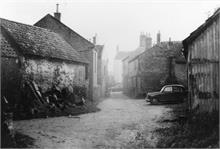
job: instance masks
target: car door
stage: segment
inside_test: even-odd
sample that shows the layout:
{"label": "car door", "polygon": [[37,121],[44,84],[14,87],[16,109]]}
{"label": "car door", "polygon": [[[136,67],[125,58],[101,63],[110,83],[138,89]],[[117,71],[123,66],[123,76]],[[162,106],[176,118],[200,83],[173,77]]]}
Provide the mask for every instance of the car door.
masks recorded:
{"label": "car door", "polygon": [[172,90],[173,92],[172,86],[166,86],[163,91],[163,93],[160,100],[164,102],[172,101],[173,99],[173,94]]}
{"label": "car door", "polygon": [[184,96],[185,93],[184,88],[180,86],[173,86],[173,91],[174,101],[180,102],[178,101],[183,101],[185,94]]}
{"label": "car door", "polygon": [[176,102],[177,102],[181,100],[182,99],[182,95],[180,94],[182,94],[182,90],[181,87],[177,86],[173,86],[173,100],[171,101]]}

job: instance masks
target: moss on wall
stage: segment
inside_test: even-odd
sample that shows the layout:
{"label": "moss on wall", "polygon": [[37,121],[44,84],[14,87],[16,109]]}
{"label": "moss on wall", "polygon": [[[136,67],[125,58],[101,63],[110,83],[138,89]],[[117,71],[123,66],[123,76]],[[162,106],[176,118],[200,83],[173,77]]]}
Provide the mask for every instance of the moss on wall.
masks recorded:
{"label": "moss on wall", "polygon": [[68,87],[72,86],[87,86],[87,83],[85,79],[85,67],[84,65],[70,64],[63,62],[53,62],[45,60],[38,60],[28,59],[24,61],[25,65],[24,68],[25,70],[24,79],[32,79],[41,87],[42,91],[42,92],[46,92],[48,90],[54,85],[58,86],[60,88]]}
{"label": "moss on wall", "polygon": [[72,93],[75,87],[86,87],[88,90],[88,80],[85,79],[85,66],[77,64],[54,61],[51,61],[43,59],[28,59],[10,58],[1,57],[1,90],[2,96],[4,96],[8,99],[10,103],[14,104],[19,102],[22,97],[21,92],[22,94],[22,84],[27,80],[33,80],[41,89],[43,93],[51,89],[54,84],[61,89],[67,86]]}

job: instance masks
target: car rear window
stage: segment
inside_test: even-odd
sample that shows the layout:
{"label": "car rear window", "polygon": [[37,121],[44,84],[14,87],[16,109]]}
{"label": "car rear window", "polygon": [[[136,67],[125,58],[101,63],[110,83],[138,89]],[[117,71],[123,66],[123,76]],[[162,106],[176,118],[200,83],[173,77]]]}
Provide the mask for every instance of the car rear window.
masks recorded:
{"label": "car rear window", "polygon": [[169,87],[165,87],[164,90],[164,92],[172,92],[172,87],[170,85]]}
{"label": "car rear window", "polygon": [[173,86],[173,92],[183,92],[183,88],[178,86]]}

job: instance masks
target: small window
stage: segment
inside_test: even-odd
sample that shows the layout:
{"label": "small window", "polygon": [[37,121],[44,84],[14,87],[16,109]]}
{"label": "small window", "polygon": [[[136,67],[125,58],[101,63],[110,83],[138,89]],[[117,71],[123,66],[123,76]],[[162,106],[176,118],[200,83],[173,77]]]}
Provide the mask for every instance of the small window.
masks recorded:
{"label": "small window", "polygon": [[164,90],[164,92],[172,92],[172,87],[165,87]]}

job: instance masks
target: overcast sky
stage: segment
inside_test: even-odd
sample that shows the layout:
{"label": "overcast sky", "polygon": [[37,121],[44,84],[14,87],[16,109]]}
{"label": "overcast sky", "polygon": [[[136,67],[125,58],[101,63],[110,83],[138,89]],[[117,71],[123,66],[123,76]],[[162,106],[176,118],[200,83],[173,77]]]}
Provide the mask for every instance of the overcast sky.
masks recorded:
{"label": "overcast sky", "polygon": [[208,15],[213,13],[216,8],[220,6],[220,1],[214,0],[205,1],[203,0],[184,0],[186,1],[178,0],[162,0],[164,1],[156,0],[152,1],[148,0],[102,0],[28,0],[0,0],[0,17],[3,18],[32,25],[47,14],[49,13],[53,15],[56,8],[56,3],[60,3],[59,10],[61,13],[61,21],[87,39],[91,39],[97,33],[97,40],[98,44],[105,44],[105,53],[111,61],[115,55],[117,45],[119,45],[119,49],[125,51],[131,51],[138,47],[140,32],[146,32],[150,33],[154,43],[156,39],[156,33],[160,30],[162,41],[167,41],[170,36],[172,40],[179,41],[183,40],[185,38],[208,18]]}

